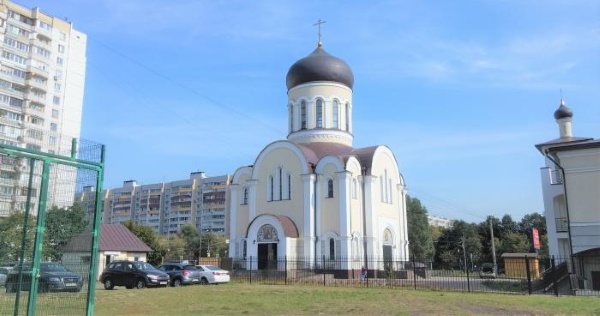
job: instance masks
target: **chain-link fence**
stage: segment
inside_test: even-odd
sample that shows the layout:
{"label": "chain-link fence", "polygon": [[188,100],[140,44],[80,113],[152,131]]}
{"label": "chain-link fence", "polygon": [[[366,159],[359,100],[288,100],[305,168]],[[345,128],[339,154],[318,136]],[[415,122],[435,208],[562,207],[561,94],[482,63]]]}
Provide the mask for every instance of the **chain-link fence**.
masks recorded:
{"label": "chain-link fence", "polygon": [[47,146],[43,144],[34,148],[30,146],[24,147],[0,144],[0,268],[0,286],[4,286],[4,291],[0,291],[0,315],[70,315],[92,314],[95,285],[95,277],[97,266],[97,252],[98,228],[101,218],[101,192],[103,172],[103,146],[89,141],[68,139],[63,146]]}

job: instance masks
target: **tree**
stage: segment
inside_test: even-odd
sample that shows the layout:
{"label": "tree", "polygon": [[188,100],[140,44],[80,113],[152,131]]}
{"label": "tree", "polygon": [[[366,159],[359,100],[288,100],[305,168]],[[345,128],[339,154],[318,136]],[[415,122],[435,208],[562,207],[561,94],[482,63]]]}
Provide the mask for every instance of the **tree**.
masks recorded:
{"label": "tree", "polygon": [[202,257],[226,257],[227,255],[228,246],[226,238],[222,236],[217,235],[211,232],[208,232],[201,235],[202,241]]}
{"label": "tree", "polygon": [[44,240],[43,257],[55,261],[61,260],[62,256],[62,248],[74,237],[82,233],[87,226],[87,222],[84,210],[81,204],[75,203],[71,207],[63,208],[59,208],[54,206],[47,212],[45,226],[46,230]]}
{"label": "tree", "polygon": [[132,221],[128,221],[122,224],[126,227],[149,247],[153,250],[148,254],[147,259],[148,262],[156,265],[162,263],[163,256],[165,255],[165,248],[163,248],[163,245],[157,237],[153,229],[150,227],[138,224]]}
{"label": "tree", "polygon": [[[0,218],[0,263],[8,264],[18,261],[20,254],[23,240],[23,230],[25,219],[25,214],[21,212],[16,212],[4,218]],[[29,216],[27,225],[24,258],[30,261],[33,250],[36,220],[34,216]]]}
{"label": "tree", "polygon": [[529,252],[530,246],[529,240],[526,235],[518,232],[514,232],[516,233],[511,233],[504,237],[500,242],[498,246],[498,251],[500,254],[505,253],[524,253]]}
{"label": "tree", "polygon": [[519,230],[524,233],[528,231],[529,229],[534,227],[537,228],[540,235],[547,235],[546,223],[545,216],[536,212],[528,214],[524,215],[519,224]]}
{"label": "tree", "polygon": [[173,259],[178,260],[183,257],[185,257],[186,251],[186,245],[185,240],[177,235],[173,235],[171,236],[164,236],[160,237],[160,244],[164,252],[164,256],[163,254],[164,259],[169,260]]}
{"label": "tree", "polygon": [[429,225],[427,215],[427,210],[421,203],[419,199],[407,196],[407,211],[408,233],[411,255],[420,260],[425,260],[433,256],[434,250],[431,231]]}
{"label": "tree", "polygon": [[201,238],[195,226],[190,224],[185,224],[187,225],[182,226],[180,233],[178,234],[185,242],[185,256],[189,258],[196,258],[200,257],[201,251]]}
{"label": "tree", "polygon": [[[457,267],[464,268],[464,258],[466,257],[469,263],[473,257],[473,261],[477,261],[480,259],[482,247],[480,237],[477,230],[477,225],[460,220],[454,222],[454,225],[450,228],[446,229],[436,243],[435,257],[436,261],[441,263],[446,267]],[[465,253],[463,253],[463,242],[464,244]]]}

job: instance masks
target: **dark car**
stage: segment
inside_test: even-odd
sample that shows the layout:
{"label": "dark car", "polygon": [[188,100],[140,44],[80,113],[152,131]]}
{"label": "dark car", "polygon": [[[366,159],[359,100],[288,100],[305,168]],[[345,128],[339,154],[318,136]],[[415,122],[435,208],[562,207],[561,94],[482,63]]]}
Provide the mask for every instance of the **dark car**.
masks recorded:
{"label": "dark car", "polygon": [[100,280],[103,284],[105,289],[111,290],[116,286],[124,286],[128,289],[136,288],[141,289],[147,286],[167,286],[169,279],[169,275],[157,269],[149,263],[138,261],[114,261],[108,265],[108,266],[101,275]]}
{"label": "dark car", "polygon": [[[40,265],[40,273],[38,287],[38,292],[57,292],[61,291],[66,292],[80,292],[84,281],[81,276],[65,268],[62,264],[55,262],[42,262]],[[26,263],[21,266],[17,266],[10,270],[6,279],[6,292],[15,292],[18,290],[19,278],[19,272],[21,272],[21,290],[28,291],[31,285],[31,272],[32,270],[31,263]]]}
{"label": "dark car", "polygon": [[481,269],[479,273],[480,274],[480,278],[488,278],[495,279],[497,275],[496,270],[493,264],[491,263],[483,263],[481,267]]}
{"label": "dark car", "polygon": [[200,283],[201,277],[200,271],[192,264],[184,263],[165,263],[158,268],[167,273],[170,277],[170,281],[171,285],[177,287],[183,285],[193,284]]}

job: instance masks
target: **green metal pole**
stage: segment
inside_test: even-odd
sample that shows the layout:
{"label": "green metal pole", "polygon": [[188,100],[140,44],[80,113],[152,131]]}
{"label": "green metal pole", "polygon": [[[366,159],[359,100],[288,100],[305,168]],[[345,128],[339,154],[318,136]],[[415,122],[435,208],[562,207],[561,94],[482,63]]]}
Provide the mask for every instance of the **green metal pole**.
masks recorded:
{"label": "green metal pole", "polygon": [[[102,191],[104,171],[102,167],[97,173],[95,207],[92,232],[92,248],[88,278],[88,291],[86,313],[88,316],[92,316],[94,313],[95,287],[99,262],[99,241],[102,206]],[[101,152],[100,161],[103,168],[105,156],[105,146],[101,145]]]}
{"label": "green metal pole", "polygon": [[22,241],[21,248],[19,256],[19,274],[14,309],[14,316],[17,316],[19,312],[20,300],[20,293],[22,289],[23,270],[22,270],[27,242],[27,233],[29,222],[28,224],[29,216],[30,212],[33,182],[33,175],[35,164],[35,160],[31,158],[29,160],[29,170],[28,189],[26,202],[25,209],[23,228]]}
{"label": "green metal pole", "polygon": [[30,289],[28,301],[27,315],[35,315],[40,266],[41,260],[44,237],[48,190],[50,164],[48,161],[44,161],[41,179],[41,184],[38,208],[36,231],[34,247]]}
{"label": "green metal pole", "polygon": [[70,157],[73,159],[76,159],[77,147],[77,138],[72,138],[71,155]]}

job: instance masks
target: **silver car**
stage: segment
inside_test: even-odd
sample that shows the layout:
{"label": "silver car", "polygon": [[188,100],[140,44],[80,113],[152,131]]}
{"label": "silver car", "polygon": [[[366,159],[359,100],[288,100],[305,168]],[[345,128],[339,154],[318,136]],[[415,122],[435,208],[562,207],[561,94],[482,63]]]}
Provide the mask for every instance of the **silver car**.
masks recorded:
{"label": "silver car", "polygon": [[5,286],[7,275],[11,269],[10,267],[0,267],[0,286]]}

